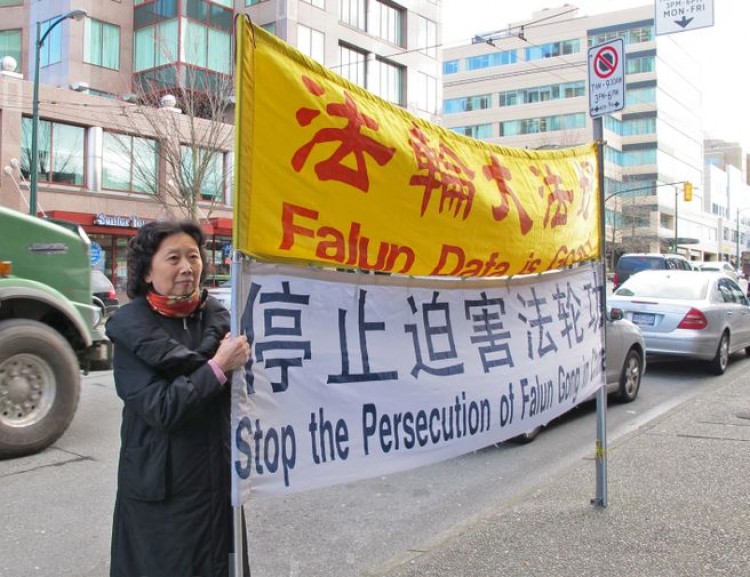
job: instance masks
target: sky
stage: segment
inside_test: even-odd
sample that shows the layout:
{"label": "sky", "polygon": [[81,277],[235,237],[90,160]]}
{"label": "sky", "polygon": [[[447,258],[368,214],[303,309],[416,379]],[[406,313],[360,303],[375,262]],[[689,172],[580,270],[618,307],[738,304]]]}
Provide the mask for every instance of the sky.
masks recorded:
{"label": "sky", "polygon": [[[741,143],[750,150],[750,89],[747,85],[747,59],[750,30],[750,0],[703,0],[713,3],[714,26],[673,34],[684,48],[695,58],[701,68],[702,110],[703,127],[707,137]],[[450,47],[469,43],[475,34],[506,29],[510,23],[531,19],[534,12],[548,8],[557,8],[567,4],[580,7],[579,16],[597,14],[654,4],[645,0],[442,0],[443,47]]]}

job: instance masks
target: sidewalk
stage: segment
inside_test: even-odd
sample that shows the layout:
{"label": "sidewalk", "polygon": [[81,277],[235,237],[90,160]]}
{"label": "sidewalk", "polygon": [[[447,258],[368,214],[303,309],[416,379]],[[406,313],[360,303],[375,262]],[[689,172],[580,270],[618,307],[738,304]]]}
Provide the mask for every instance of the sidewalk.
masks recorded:
{"label": "sidewalk", "polygon": [[608,446],[608,508],[598,508],[588,504],[597,491],[594,460],[581,461],[563,473],[536,486],[529,493],[446,536],[377,573],[379,577],[669,577],[750,576],[750,419],[738,417],[738,413],[750,416],[750,374],[694,397],[656,420]]}

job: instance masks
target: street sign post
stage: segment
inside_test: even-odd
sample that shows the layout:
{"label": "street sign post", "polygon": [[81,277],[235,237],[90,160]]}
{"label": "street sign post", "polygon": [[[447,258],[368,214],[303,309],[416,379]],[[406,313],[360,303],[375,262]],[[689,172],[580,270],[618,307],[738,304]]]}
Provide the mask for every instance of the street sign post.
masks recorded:
{"label": "street sign post", "polygon": [[625,56],[624,49],[624,42],[621,38],[590,48],[588,54],[589,112],[591,117],[595,118],[624,109],[625,104],[625,90],[624,67]]}
{"label": "street sign post", "polygon": [[693,30],[698,28],[714,26],[713,6],[713,0],[655,0],[655,34],[658,35]]}

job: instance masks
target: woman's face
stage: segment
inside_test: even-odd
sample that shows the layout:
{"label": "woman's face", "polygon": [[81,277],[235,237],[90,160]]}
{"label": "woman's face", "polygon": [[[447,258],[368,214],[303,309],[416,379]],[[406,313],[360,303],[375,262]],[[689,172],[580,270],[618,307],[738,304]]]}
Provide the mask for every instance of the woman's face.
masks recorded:
{"label": "woman's face", "polygon": [[191,294],[199,287],[202,269],[202,262],[199,248],[193,237],[185,233],[179,233],[164,237],[157,251],[152,257],[150,270],[145,277],[145,281],[151,284],[157,293],[167,296],[186,296]]}

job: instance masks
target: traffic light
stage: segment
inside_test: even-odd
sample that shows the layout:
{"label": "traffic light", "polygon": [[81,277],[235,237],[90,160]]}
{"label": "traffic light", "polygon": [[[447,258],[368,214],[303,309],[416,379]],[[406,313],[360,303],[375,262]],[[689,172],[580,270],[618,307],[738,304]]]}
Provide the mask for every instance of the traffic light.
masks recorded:
{"label": "traffic light", "polygon": [[693,195],[693,186],[691,182],[685,182],[683,188],[683,195],[684,201],[692,201]]}

